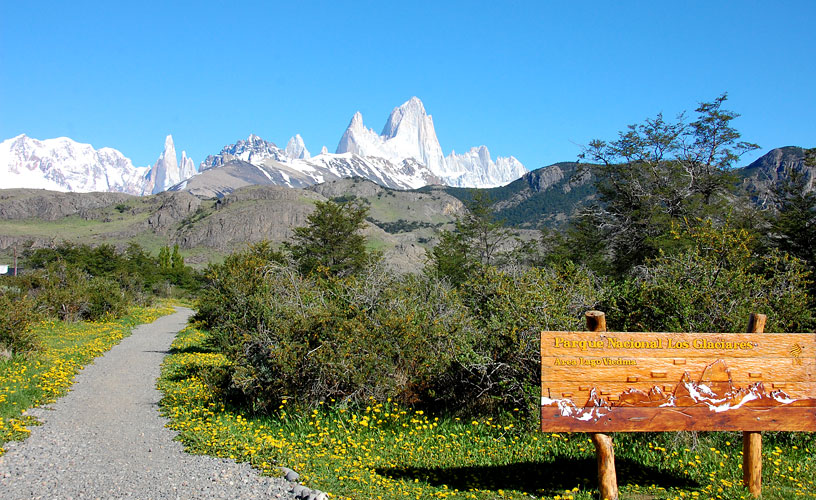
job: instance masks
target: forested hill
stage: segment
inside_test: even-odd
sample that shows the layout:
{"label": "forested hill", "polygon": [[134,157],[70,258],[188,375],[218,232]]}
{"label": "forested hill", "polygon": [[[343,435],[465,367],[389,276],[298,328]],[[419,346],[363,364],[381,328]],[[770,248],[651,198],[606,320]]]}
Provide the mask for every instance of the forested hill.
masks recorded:
{"label": "forested hill", "polygon": [[497,219],[502,220],[509,226],[524,228],[535,228],[545,226],[553,227],[565,222],[577,210],[595,197],[596,193],[591,176],[579,169],[579,164],[575,162],[560,162],[528,173],[507,185],[499,187],[479,190],[442,186],[428,186],[418,190],[428,192],[435,190],[441,190],[467,203],[472,200],[474,192],[479,191],[487,194],[490,199]]}
{"label": "forested hill", "polygon": [[[502,220],[509,226],[521,228],[556,227],[565,222],[582,207],[596,199],[597,195],[592,175],[582,169],[590,165],[574,162],[560,162],[530,172],[508,185],[486,189],[473,189],[442,186],[426,186],[418,191],[442,190],[466,203],[471,201],[476,191],[486,193],[490,199],[497,219]],[[816,168],[805,166],[805,149],[797,146],[787,146],[773,149],[749,165],[735,170],[740,182],[738,190],[748,194],[752,200],[761,205],[765,205],[775,186],[787,179],[791,171],[802,173],[811,191],[816,187]]]}

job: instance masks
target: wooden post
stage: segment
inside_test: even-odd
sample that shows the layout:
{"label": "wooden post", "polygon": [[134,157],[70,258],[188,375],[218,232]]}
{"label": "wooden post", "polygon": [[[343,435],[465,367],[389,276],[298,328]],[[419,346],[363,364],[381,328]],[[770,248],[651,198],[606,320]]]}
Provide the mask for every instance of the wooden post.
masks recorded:
{"label": "wooden post", "polygon": [[[596,449],[596,453],[598,472],[598,479],[600,496],[601,500],[618,500],[618,491],[614,458],[614,454],[612,438],[606,434],[598,433],[591,433],[591,439]],[[592,332],[602,332],[606,331],[605,313],[598,311],[589,311],[585,313],[587,329]]]}
{"label": "wooden post", "polygon": [[[748,431],[743,431],[743,483],[754,497],[759,497],[761,493],[762,463],[762,437],[760,432]],[[750,316],[747,331],[749,333],[763,333],[767,317],[765,315],[752,313]]]}
{"label": "wooden post", "polygon": [[14,251],[14,266],[13,275],[16,276],[17,276],[17,249],[15,244]]}

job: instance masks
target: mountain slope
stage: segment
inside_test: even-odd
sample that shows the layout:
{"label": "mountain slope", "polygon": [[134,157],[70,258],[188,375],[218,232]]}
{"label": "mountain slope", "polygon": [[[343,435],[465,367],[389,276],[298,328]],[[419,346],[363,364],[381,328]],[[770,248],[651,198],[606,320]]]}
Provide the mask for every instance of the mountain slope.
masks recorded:
{"label": "mountain slope", "polygon": [[[199,266],[222,259],[226,255],[251,243],[266,240],[278,245],[291,237],[293,227],[304,226],[317,200],[357,198],[371,208],[365,231],[371,247],[382,251],[388,264],[396,270],[419,270],[427,259],[426,251],[443,228],[449,228],[454,216],[462,211],[462,205],[458,200],[443,193],[431,195],[385,188],[364,179],[339,179],[310,189],[295,189],[277,186],[248,185],[225,194],[219,198],[202,199],[187,192],[167,192],[139,197],[120,193],[67,193],[22,189],[0,190],[0,256],[12,254],[11,248],[47,247],[66,241],[95,245],[109,243],[123,249],[131,242],[138,243],[155,254],[161,246],[179,244],[187,262]],[[227,166],[212,171],[227,171]]]}
{"label": "mountain slope", "polygon": [[570,162],[562,162],[535,170],[504,186],[477,190],[457,187],[435,186],[423,188],[418,191],[424,192],[443,191],[467,203],[471,201],[475,192],[481,192],[490,199],[496,219],[502,220],[509,226],[528,229],[556,226],[564,222],[581,207],[595,199],[596,194],[591,175],[580,172],[578,163]]}
{"label": "mountain slope", "polygon": [[741,187],[746,190],[755,202],[763,206],[768,204],[772,193],[773,187],[789,178],[789,171],[794,171],[803,173],[810,191],[816,190],[816,167],[809,167],[804,164],[805,156],[805,148],[791,146],[773,149],[746,167],[736,170],[742,181]]}
{"label": "mountain slope", "polygon": [[282,186],[300,188],[340,178],[359,177],[369,179],[383,186],[398,189],[408,189],[440,181],[422,165],[410,158],[397,163],[379,157],[363,157],[353,153],[334,154],[324,153],[310,157],[299,135],[290,140],[286,150],[282,150],[273,143],[251,134],[248,139],[224,147],[219,154],[208,156],[201,165],[199,174],[176,186],[171,190],[186,190],[200,196],[221,196],[243,186],[253,184]]}

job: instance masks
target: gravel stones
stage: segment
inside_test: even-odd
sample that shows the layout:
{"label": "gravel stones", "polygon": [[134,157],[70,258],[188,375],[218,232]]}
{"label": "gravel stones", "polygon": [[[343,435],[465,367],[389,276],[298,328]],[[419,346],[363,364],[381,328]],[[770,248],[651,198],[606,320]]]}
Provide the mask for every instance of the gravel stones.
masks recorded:
{"label": "gravel stones", "polygon": [[[21,443],[9,443],[7,453],[0,458],[0,499],[94,499],[98,498],[179,499],[232,499],[305,498],[324,499],[326,495],[279,478],[261,476],[247,464],[238,464],[230,460],[186,454],[180,442],[172,441],[176,433],[164,427],[167,420],[159,415],[157,406],[162,394],[155,388],[161,362],[175,335],[185,324],[192,311],[180,307],[175,314],[160,318],[153,323],[136,327],[131,335],[78,374],[72,391],[48,408],[40,408],[30,411],[45,423],[33,428],[30,437]],[[297,473],[290,471],[283,475],[297,481]],[[308,489],[307,496],[297,496],[293,490],[298,487],[301,495]]]}

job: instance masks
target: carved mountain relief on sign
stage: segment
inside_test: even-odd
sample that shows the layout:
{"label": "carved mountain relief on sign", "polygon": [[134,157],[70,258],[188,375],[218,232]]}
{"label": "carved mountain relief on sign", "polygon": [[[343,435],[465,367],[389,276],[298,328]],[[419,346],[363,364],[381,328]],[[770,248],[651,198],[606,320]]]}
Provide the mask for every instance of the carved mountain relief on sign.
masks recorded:
{"label": "carved mountain relief on sign", "polygon": [[690,430],[816,430],[816,384],[814,377],[816,336],[809,334],[584,334],[545,331],[542,335],[542,429],[548,431],[585,431],[590,432]]}

